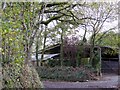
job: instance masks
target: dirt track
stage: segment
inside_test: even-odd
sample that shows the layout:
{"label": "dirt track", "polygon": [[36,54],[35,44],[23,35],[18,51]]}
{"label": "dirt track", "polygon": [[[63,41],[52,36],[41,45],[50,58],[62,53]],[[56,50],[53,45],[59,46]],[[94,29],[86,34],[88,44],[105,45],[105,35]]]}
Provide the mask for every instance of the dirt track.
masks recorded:
{"label": "dirt track", "polygon": [[100,80],[96,81],[81,82],[57,82],[47,81],[43,81],[44,87],[47,88],[80,88],[78,89],[83,88],[111,88],[113,89],[111,90],[115,90],[112,88],[116,88],[117,88],[118,84],[118,80],[119,80],[117,75],[112,75],[108,74],[110,75],[103,75],[103,76]]}

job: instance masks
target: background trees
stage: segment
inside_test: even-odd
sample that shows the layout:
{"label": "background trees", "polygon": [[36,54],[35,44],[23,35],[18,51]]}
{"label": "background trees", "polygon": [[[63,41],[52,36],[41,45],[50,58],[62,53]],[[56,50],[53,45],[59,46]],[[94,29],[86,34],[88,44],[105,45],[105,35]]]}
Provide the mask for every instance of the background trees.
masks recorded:
{"label": "background trees", "polygon": [[[92,63],[94,62],[94,59],[92,59],[96,56],[94,56],[95,40],[97,36],[100,32],[105,32],[110,30],[111,28],[107,30],[102,30],[105,28],[103,28],[106,22],[111,22],[112,19],[113,21],[116,20],[116,17],[113,16],[116,15],[116,9],[115,5],[108,3],[88,3],[88,7],[85,7],[83,10],[85,10],[85,16],[87,15],[94,19],[91,19],[85,20],[85,23],[86,27],[91,33],[90,41],[89,42],[91,46],[91,50],[89,51],[91,51],[90,55],[91,53],[90,57],[90,61],[93,67],[96,63]],[[114,29],[113,26],[112,29]],[[85,9],[87,8],[87,10]]]}
{"label": "background trees", "polygon": [[[28,66],[31,61],[31,57],[34,52],[35,56],[36,54],[37,66],[39,66],[39,51],[41,52],[42,51],[41,61],[43,60],[46,47],[51,45],[53,44],[60,43],[61,45],[60,56],[61,65],[62,67],[64,62],[63,62],[65,58],[63,58],[64,54],[65,53],[67,57],[66,59],[70,59],[70,63],[72,67],[74,63],[76,67],[82,66],[81,60],[82,62],[82,54],[85,48],[84,45],[89,44],[90,48],[90,62],[89,64],[94,68],[100,69],[101,64],[100,63],[100,54],[98,49],[97,53],[97,57],[94,51],[96,45],[105,45],[116,46],[117,42],[119,45],[119,40],[116,35],[118,35],[118,34],[114,32],[110,32],[110,30],[114,30],[116,27],[107,28],[107,30],[104,30],[105,25],[106,23],[110,23],[115,20],[117,20],[116,15],[116,4],[108,3],[98,3],[94,2],[90,3],[84,2],[75,2],[71,3],[67,2],[7,2],[3,2],[2,5],[2,9],[0,12],[2,12],[2,18],[1,22],[2,28],[0,28],[0,32],[2,37],[2,40],[0,37],[0,41],[2,41],[1,47],[0,50],[0,54],[2,51],[2,62],[4,67],[5,65],[6,71],[4,68],[4,73],[8,71],[9,72],[10,71],[8,70],[13,71],[12,77],[15,73],[16,74],[15,78],[17,78],[25,75],[25,79],[27,79],[27,74],[31,73],[30,74],[34,75],[31,77],[28,78],[35,78],[33,76],[38,76],[33,74],[32,69],[33,68]],[[10,79],[10,80],[6,79],[7,82],[11,84],[11,80],[13,81],[16,86],[17,79]],[[28,85],[30,86],[34,85],[33,81]],[[23,77],[23,79],[24,85],[27,85]],[[10,67],[9,69],[5,64],[9,65]],[[12,75],[8,73],[8,77],[10,75]],[[79,77],[79,73],[78,71],[78,75]],[[83,76],[86,74],[82,74]],[[110,38],[111,40],[108,39]]]}
{"label": "background trees", "polygon": [[[91,48],[91,63],[94,56],[93,53],[93,49],[95,45],[100,43],[100,41],[103,45],[103,40],[101,36],[106,36],[106,38],[109,36],[106,31],[111,30],[109,29],[104,31],[103,28],[106,22],[111,22],[116,19],[115,14],[116,16],[116,8],[114,4],[106,3],[98,3],[92,2],[94,3],[80,2],[71,3],[65,2],[58,2],[44,3],[46,2],[34,3],[27,2],[25,3],[19,2],[15,3],[3,3],[3,7],[2,30],[2,51],[3,61],[5,61],[5,57],[7,61],[11,61],[11,57],[14,61],[14,55],[16,55],[17,54],[19,58],[23,60],[27,63],[30,61],[31,57],[31,52],[37,51],[36,52],[36,58],[38,62],[38,52],[41,48],[42,50],[42,55],[41,60],[44,56],[44,52],[45,48],[51,44],[50,42],[62,43],[61,48],[61,61],[63,56],[62,54],[63,50],[63,41],[65,36],[72,37],[70,36],[75,32],[79,39],[81,39],[81,43],[79,46],[90,43],[92,47]],[[87,38],[88,32],[91,34],[90,39]],[[79,36],[78,36],[78,32],[79,34],[83,33],[83,35]],[[109,42],[105,38],[104,41]],[[80,54],[82,50],[81,48],[80,52]],[[117,36],[115,39],[112,40],[116,40]],[[36,51],[35,49],[36,46]]]}
{"label": "background trees", "polygon": [[110,31],[105,34],[103,33],[99,33],[96,38],[95,42],[97,45],[106,46],[117,47],[118,45],[118,33],[117,33],[113,31]]}

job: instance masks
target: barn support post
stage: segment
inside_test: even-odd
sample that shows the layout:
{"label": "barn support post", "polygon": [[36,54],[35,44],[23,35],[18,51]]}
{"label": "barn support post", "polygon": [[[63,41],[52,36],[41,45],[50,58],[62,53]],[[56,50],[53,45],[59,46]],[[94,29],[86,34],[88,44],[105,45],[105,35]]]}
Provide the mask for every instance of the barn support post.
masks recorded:
{"label": "barn support post", "polygon": [[99,63],[100,65],[99,71],[99,75],[102,76],[102,72],[101,71],[102,66],[101,53],[101,49],[102,48],[98,47],[99,51],[99,55],[100,59]]}
{"label": "barn support post", "polygon": [[120,75],[120,46],[119,48],[119,56],[118,60],[119,58],[118,63],[118,75]]}
{"label": "barn support post", "polygon": [[119,35],[118,33],[118,38],[119,44],[118,42],[119,54],[118,67],[118,75],[120,75],[120,8],[119,10],[120,6],[120,2],[118,2],[118,29]]}
{"label": "barn support post", "polygon": [[101,73],[102,64],[101,51],[101,47],[96,46],[96,47],[93,48],[97,48],[98,53],[99,57],[99,64],[98,73],[97,71],[98,75],[102,77],[102,71]]}

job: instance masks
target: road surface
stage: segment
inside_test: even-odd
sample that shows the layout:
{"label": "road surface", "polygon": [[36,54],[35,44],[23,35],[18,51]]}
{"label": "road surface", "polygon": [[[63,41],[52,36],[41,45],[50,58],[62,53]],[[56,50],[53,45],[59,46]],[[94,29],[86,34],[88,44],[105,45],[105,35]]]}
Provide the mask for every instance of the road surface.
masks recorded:
{"label": "road surface", "polygon": [[43,81],[44,87],[47,88],[111,88],[113,89],[111,90],[115,90],[112,88],[116,88],[117,88],[118,84],[118,80],[119,80],[117,75],[103,75],[103,76],[100,80],[96,81],[81,82],[63,82],[55,81],[57,82],[53,81],[55,82],[51,81]]}

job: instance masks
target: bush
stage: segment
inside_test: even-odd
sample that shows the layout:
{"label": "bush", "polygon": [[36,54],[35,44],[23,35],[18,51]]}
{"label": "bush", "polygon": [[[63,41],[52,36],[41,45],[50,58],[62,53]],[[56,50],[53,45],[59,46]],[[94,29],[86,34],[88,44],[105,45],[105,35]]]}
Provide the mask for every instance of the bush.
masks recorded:
{"label": "bush", "polygon": [[[48,66],[53,67],[57,66],[61,66],[61,61],[58,59],[52,59],[54,60],[49,60],[48,65]],[[68,60],[66,59],[64,60],[63,61],[63,66],[75,66],[73,67],[77,66],[75,64],[77,63],[72,64],[74,63],[70,61],[72,60]],[[75,61],[74,60],[74,62],[75,62]]]}
{"label": "bush", "polygon": [[[61,66],[61,61],[58,59],[49,59],[47,65],[51,67],[60,66]],[[76,67],[76,61],[75,60],[63,59],[63,66],[71,66]],[[78,60],[78,64],[80,67],[80,65],[84,66],[89,64],[89,58],[80,58],[82,59]]]}
{"label": "bush", "polygon": [[56,66],[60,66],[60,60],[58,59],[49,59],[48,64],[48,66],[55,67]]}
{"label": "bush", "polygon": [[89,58],[82,58],[81,61],[81,65],[89,65]]}
{"label": "bush", "polygon": [[76,67],[77,68],[69,67],[48,67],[50,68],[46,67],[39,67],[35,68],[37,69],[39,76],[40,74],[41,79],[45,80],[46,79],[58,80],[62,81],[60,80],[65,81],[82,81],[91,80],[95,80],[95,76],[94,78],[95,74],[91,71],[93,70],[90,70],[87,68],[80,67],[82,68]]}
{"label": "bush", "polygon": [[3,71],[2,69],[3,73],[3,87],[5,88],[9,88],[7,89],[12,88],[43,88],[43,86],[36,71],[33,67],[31,67],[28,65],[24,65],[22,66],[18,64],[14,64],[10,63],[12,64],[5,64],[3,67]]}

